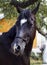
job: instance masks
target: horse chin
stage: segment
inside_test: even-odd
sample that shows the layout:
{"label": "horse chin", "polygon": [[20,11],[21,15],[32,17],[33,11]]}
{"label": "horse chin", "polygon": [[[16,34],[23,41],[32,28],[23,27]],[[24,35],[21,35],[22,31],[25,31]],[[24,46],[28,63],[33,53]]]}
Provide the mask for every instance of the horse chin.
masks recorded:
{"label": "horse chin", "polygon": [[14,52],[12,53],[16,56],[23,56],[24,53],[18,52],[20,53],[16,53]]}
{"label": "horse chin", "polygon": [[16,56],[20,56],[22,54],[18,53],[12,53]]}
{"label": "horse chin", "polygon": [[20,52],[18,53],[13,52],[15,51],[10,50],[13,55],[17,56],[21,56],[21,53]]}

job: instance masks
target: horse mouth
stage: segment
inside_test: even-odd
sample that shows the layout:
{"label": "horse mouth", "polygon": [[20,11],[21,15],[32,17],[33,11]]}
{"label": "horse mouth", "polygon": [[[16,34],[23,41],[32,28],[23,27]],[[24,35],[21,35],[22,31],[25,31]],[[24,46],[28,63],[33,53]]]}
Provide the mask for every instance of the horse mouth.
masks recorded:
{"label": "horse mouth", "polygon": [[13,52],[14,55],[19,56],[20,56],[20,53],[15,53]]}
{"label": "horse mouth", "polygon": [[10,52],[16,56],[20,56],[22,54],[20,52],[16,52],[15,50],[15,52],[11,49],[10,48]]}

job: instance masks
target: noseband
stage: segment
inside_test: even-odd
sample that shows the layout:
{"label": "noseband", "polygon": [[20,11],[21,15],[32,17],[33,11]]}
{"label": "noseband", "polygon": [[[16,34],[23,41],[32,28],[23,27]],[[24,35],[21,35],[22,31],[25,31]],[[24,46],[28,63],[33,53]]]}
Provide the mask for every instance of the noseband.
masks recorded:
{"label": "noseband", "polygon": [[26,40],[21,37],[15,37],[21,39],[23,40],[21,41],[25,41],[23,42],[27,43],[27,40]]}

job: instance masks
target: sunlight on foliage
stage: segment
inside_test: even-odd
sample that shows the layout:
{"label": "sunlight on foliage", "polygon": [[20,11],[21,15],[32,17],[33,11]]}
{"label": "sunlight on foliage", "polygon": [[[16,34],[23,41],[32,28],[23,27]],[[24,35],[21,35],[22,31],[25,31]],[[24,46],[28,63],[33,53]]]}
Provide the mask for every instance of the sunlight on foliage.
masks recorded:
{"label": "sunlight on foliage", "polygon": [[[17,18],[19,14],[18,13],[16,9],[16,7],[10,5],[10,1],[12,0],[0,0],[0,13],[4,13],[5,14],[5,18],[12,19],[16,17]],[[44,18],[47,17],[47,1],[45,0],[37,0],[40,1],[40,5],[38,13],[36,15],[36,19],[38,27],[43,28],[41,27],[46,26],[46,30],[47,29],[47,25],[45,23]],[[37,3],[36,3],[32,5],[27,8],[34,9],[35,8]],[[26,1],[28,0],[26,0],[16,0],[19,1],[23,1],[21,2]],[[1,27],[1,26],[0,25],[0,27]]]}

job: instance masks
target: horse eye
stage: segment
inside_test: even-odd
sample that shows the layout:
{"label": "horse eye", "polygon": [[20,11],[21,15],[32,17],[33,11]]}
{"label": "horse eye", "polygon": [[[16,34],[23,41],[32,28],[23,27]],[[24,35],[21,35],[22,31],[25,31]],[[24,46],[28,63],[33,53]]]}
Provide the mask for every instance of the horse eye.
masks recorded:
{"label": "horse eye", "polygon": [[30,19],[33,21],[33,18]]}
{"label": "horse eye", "polygon": [[29,26],[32,26],[32,23],[29,23]]}

